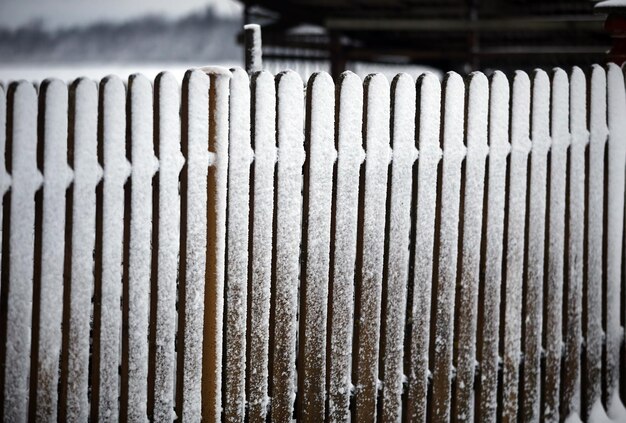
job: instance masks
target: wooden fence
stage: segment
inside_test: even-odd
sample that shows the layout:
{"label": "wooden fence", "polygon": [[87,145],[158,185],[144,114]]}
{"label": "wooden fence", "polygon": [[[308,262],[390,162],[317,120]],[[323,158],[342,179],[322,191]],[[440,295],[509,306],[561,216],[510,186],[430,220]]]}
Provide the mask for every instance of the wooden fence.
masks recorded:
{"label": "wooden fence", "polygon": [[416,81],[401,73],[390,83],[380,74],[361,79],[347,72],[335,84],[325,72],[313,75],[306,87],[294,72],[246,74],[243,70],[189,70],[181,88],[169,73],[160,74],[153,84],[143,76],[131,76],[126,85],[114,76],[97,83],[81,78],[69,86],[52,79],[36,87],[23,81],[0,90],[1,289],[0,300],[0,411],[5,421],[172,421],[176,416],[184,421],[349,421],[556,421],[566,419],[623,419],[625,314],[624,203],[626,160],[626,103],[623,70],[613,65],[587,70],[502,74],[447,74],[443,82],[426,73]]}

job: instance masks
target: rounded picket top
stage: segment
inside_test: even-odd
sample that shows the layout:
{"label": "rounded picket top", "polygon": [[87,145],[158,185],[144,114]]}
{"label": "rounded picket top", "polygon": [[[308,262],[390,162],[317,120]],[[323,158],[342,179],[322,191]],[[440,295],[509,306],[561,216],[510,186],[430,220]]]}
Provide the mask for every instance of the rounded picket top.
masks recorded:
{"label": "rounded picket top", "polygon": [[492,153],[496,151],[503,155],[507,155],[510,151],[509,132],[510,85],[508,80],[504,73],[496,70],[489,79],[489,121],[489,147]]}
{"label": "rounded picket top", "polygon": [[161,71],[155,78],[155,85],[161,86],[161,89],[165,89],[170,90],[174,88],[178,88],[179,86],[178,82],[175,76],[171,72],[167,71]]}
{"label": "rounded picket top", "polygon": [[487,131],[489,96],[489,82],[486,76],[481,72],[475,71],[470,74],[467,79],[467,106],[466,139],[467,147],[472,150],[475,154],[484,155],[488,154],[487,139]]}
{"label": "rounded picket top", "polygon": [[571,69],[570,78],[570,132],[573,134],[588,134],[586,121],[587,117],[587,108],[586,93],[587,87],[585,74],[580,67],[576,66]]}
{"label": "rounded picket top", "polygon": [[331,76],[327,72],[321,71],[317,71],[319,72],[315,72],[309,77],[307,85],[310,89],[319,89],[323,90],[334,89],[334,82]]}
{"label": "rounded picket top", "polygon": [[381,73],[373,73],[367,75],[363,81],[365,89],[369,91],[370,90],[389,90],[389,82],[385,75]]}
{"label": "rounded picket top", "polygon": [[281,87],[290,87],[299,84],[300,87],[304,86],[304,82],[298,73],[292,70],[285,70],[278,73],[275,77],[276,83],[278,87],[279,92]]}
{"label": "rounded picket top", "polygon": [[536,69],[533,71],[531,101],[531,127],[532,149],[538,152],[547,153],[551,145],[550,132],[550,79],[547,73],[541,69]]}

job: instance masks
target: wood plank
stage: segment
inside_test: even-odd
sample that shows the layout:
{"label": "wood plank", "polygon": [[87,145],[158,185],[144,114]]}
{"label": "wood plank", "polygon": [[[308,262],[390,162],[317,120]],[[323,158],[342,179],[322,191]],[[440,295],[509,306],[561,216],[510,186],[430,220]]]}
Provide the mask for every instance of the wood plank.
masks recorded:
{"label": "wood plank", "polygon": [[309,79],[307,90],[305,141],[308,161],[305,166],[304,191],[304,206],[306,217],[304,221],[304,247],[306,258],[303,269],[303,285],[301,289],[300,308],[301,321],[299,336],[300,357],[298,362],[303,375],[299,380],[301,411],[300,419],[304,422],[316,422],[323,421],[325,417],[326,374],[327,313],[328,307],[332,197],[333,189],[333,170],[336,157],[335,142],[335,88],[331,77],[327,73],[317,72]]}
{"label": "wood plank", "polygon": [[461,179],[461,167],[466,154],[466,148],[464,144],[464,108],[465,88],[463,80],[458,74],[451,72],[446,75],[443,85],[444,92],[442,129],[443,149],[441,204],[439,223],[439,236],[438,265],[436,275],[437,287],[435,317],[432,418],[445,423],[450,420],[453,340],[453,329],[457,271],[458,237]]}
{"label": "wood plank", "polygon": [[360,78],[352,72],[344,72],[338,81],[339,87],[337,105],[337,146],[338,150],[336,191],[335,195],[334,250],[332,269],[332,297],[330,308],[331,331],[329,337],[330,351],[328,401],[328,420],[334,422],[348,421],[350,414],[350,398],[353,390],[352,379],[352,362],[354,315],[354,285],[359,197],[359,174],[365,155],[362,144],[363,90]]}
{"label": "wood plank", "polygon": [[459,273],[459,297],[457,301],[460,309],[464,311],[464,318],[457,319],[457,346],[454,360],[457,371],[457,378],[454,389],[456,399],[454,403],[453,418],[459,421],[472,421],[474,405],[474,383],[476,362],[476,335],[478,311],[479,274],[480,270],[481,250],[476,247],[481,245],[483,220],[483,203],[487,155],[489,151],[487,134],[489,98],[489,83],[484,74],[475,72],[470,75],[468,91],[467,120],[467,152],[464,176],[463,209],[461,218],[463,222],[460,237],[462,245]]}
{"label": "wood plank", "polygon": [[156,321],[155,374],[154,385],[154,409],[151,410],[154,421],[174,420],[174,386],[176,365],[176,350],[175,345],[177,330],[177,284],[179,264],[181,206],[180,208],[179,182],[180,174],[185,161],[181,151],[181,123],[179,113],[181,102],[181,93],[180,88],[174,76],[167,71],[158,75],[155,81],[157,120],[155,127],[155,146],[158,150],[159,162],[158,195],[158,230],[157,247],[158,253],[157,274],[157,297],[156,316],[150,320]]}
{"label": "wood plank", "polygon": [[416,94],[414,80],[407,74],[399,74],[394,79],[391,87],[392,117],[391,140],[393,158],[391,172],[388,229],[386,279],[384,311],[383,340],[381,355],[383,359],[383,393],[382,418],[386,421],[400,421],[402,417],[402,399],[404,376],[404,348],[407,294],[407,283],[409,275],[409,241],[411,226],[411,212],[413,181],[413,165],[417,157],[415,138],[415,122]]}
{"label": "wood plank", "polygon": [[357,262],[358,276],[356,299],[359,303],[355,319],[357,319],[357,351],[355,371],[356,377],[356,390],[355,394],[356,408],[355,417],[357,421],[375,421],[379,383],[379,345],[381,321],[381,304],[383,269],[388,169],[391,158],[389,122],[389,85],[387,79],[381,74],[371,74],[364,80],[364,142],[366,153],[364,189],[362,198],[361,245],[356,249],[361,252]]}
{"label": "wood plank", "polygon": [[273,303],[274,340],[272,377],[272,407],[271,418],[273,422],[292,421],[294,402],[296,395],[296,350],[298,295],[300,271],[299,257],[300,253],[302,209],[302,168],[305,158],[304,145],[304,117],[303,82],[294,71],[285,71],[276,76],[277,106],[277,131],[278,151],[275,223],[275,251],[273,276],[274,280]]}
{"label": "wood plank", "polygon": [[425,422],[427,417],[427,399],[430,374],[429,366],[432,285],[434,252],[434,237],[438,184],[438,168],[442,153],[440,145],[440,129],[441,89],[439,81],[435,75],[427,73],[419,77],[417,84],[418,106],[417,113],[419,117],[418,132],[418,147],[419,151],[418,168],[416,226],[414,268],[411,340],[410,349],[411,353],[407,415],[410,420],[421,423]]}
{"label": "wood plank", "polygon": [[276,96],[273,76],[267,72],[261,72],[251,76],[252,140],[254,144],[254,161],[252,183],[252,197],[250,201],[252,223],[250,224],[251,238],[249,289],[250,293],[249,339],[248,384],[249,420],[254,423],[265,423],[269,405],[268,385],[269,369],[269,359],[270,318],[273,234],[274,186],[274,176],[277,152],[275,128],[276,116]]}
{"label": "wood plank", "polygon": [[42,176],[37,168],[37,94],[33,85],[24,81],[10,85],[7,102],[11,118],[9,135],[11,150],[10,169],[12,180],[10,209],[9,252],[9,269],[8,280],[6,339],[4,384],[4,421],[25,422],[28,418],[29,382],[30,367],[34,253],[35,195],[42,182]]}

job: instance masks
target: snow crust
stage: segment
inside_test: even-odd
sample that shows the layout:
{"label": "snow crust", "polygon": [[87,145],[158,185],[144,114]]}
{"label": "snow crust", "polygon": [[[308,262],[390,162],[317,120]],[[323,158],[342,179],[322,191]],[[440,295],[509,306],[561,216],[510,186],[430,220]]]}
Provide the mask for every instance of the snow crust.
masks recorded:
{"label": "snow crust", "polygon": [[351,381],[352,373],[353,328],[354,308],[354,280],[356,253],[359,188],[359,170],[365,157],[362,142],[363,89],[360,78],[351,72],[344,72],[338,81],[339,87],[337,106],[337,147],[338,151],[337,164],[335,212],[333,285],[330,317],[331,321],[329,381],[328,394],[328,416],[333,421],[345,421],[350,417],[349,403],[353,388]]}
{"label": "snow crust", "polygon": [[417,202],[416,219],[416,232],[414,264],[413,301],[411,312],[413,321],[411,337],[411,359],[409,379],[409,406],[407,413],[409,420],[417,422],[425,422],[427,414],[427,401],[428,385],[431,373],[429,369],[430,327],[433,264],[434,228],[436,211],[437,185],[437,167],[442,155],[440,144],[440,115],[441,89],[439,81],[435,75],[427,73],[418,78],[417,87],[419,121],[417,130],[419,155],[418,170],[417,197],[421,200]]}

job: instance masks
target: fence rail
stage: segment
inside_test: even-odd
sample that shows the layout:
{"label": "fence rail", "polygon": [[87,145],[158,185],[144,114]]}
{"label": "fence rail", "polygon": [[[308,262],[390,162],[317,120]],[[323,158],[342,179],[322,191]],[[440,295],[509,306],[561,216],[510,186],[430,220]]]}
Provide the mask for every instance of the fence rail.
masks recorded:
{"label": "fence rail", "polygon": [[441,83],[434,75],[399,75],[390,83],[378,73],[361,80],[349,71],[335,82],[325,73],[314,74],[306,86],[295,72],[246,74],[243,70],[190,70],[180,88],[171,74],[161,73],[153,83],[141,75],[132,75],[126,84],[114,76],[97,83],[82,78],[69,85],[51,79],[36,87],[24,81],[0,89],[0,170],[1,215],[0,318],[0,411],[5,421],[171,421],[177,416],[185,421],[374,421],[537,421],[624,419],[626,412],[620,400],[626,392],[624,340],[624,203],[626,164],[626,94],[622,69],[613,65],[580,70],[526,73],[459,76],[449,72]]}

